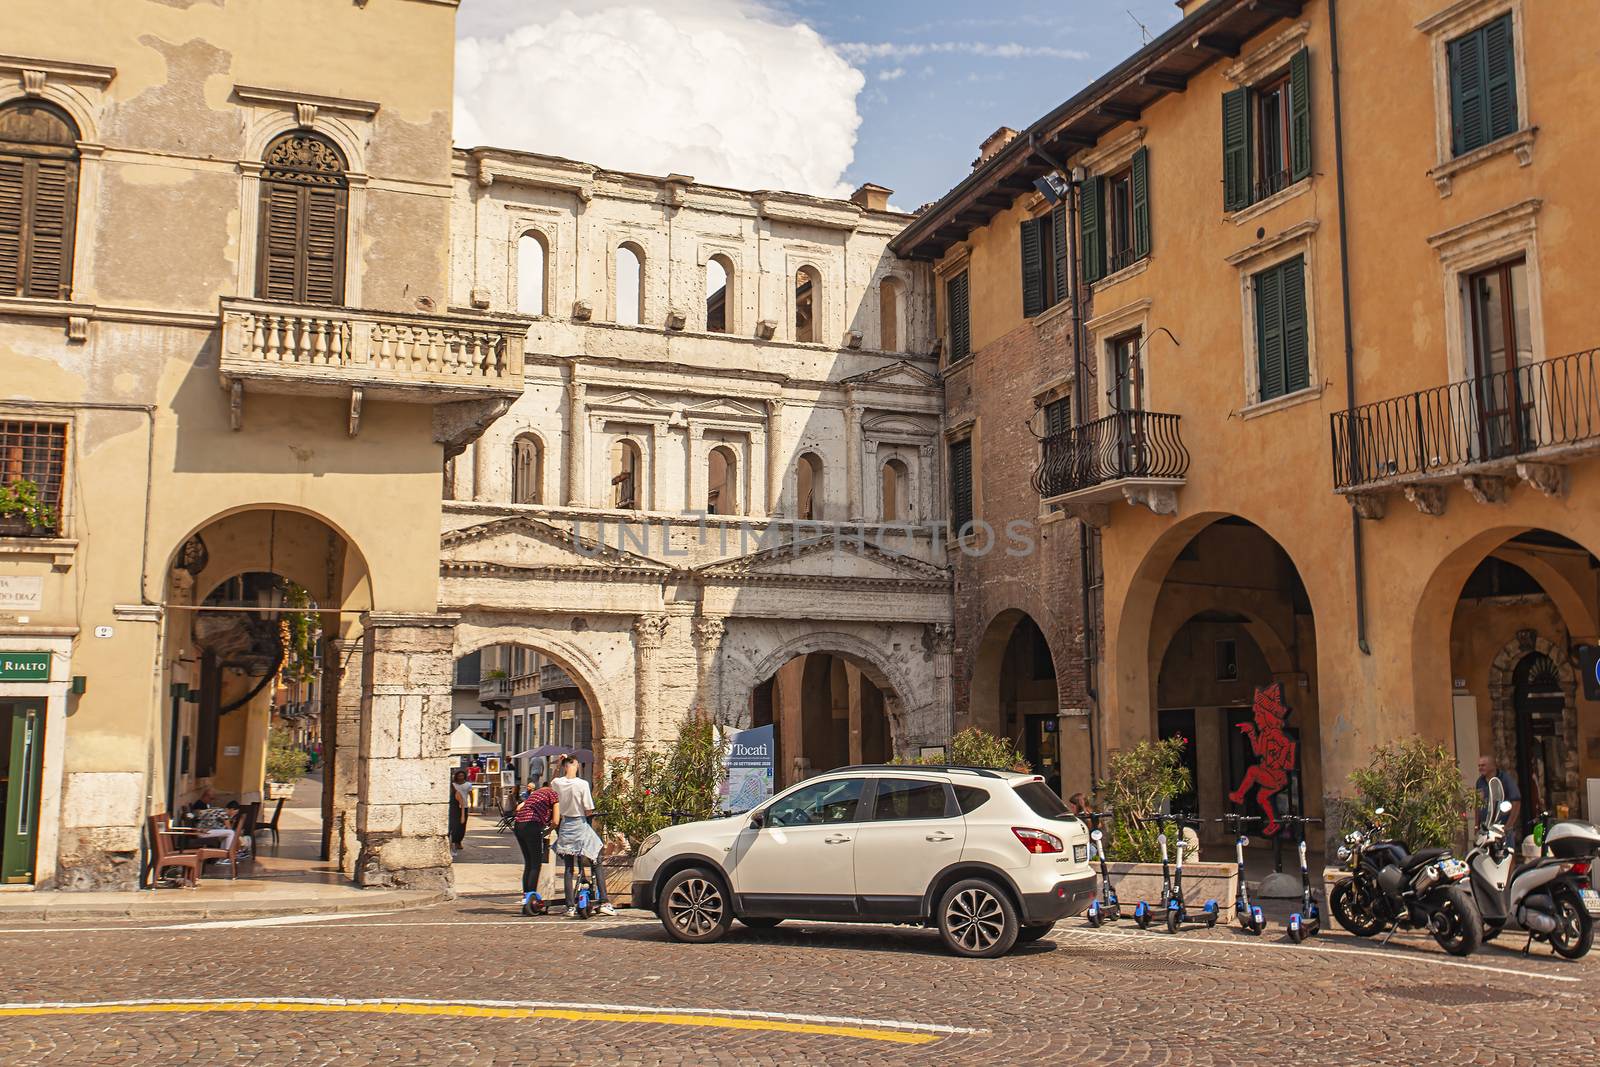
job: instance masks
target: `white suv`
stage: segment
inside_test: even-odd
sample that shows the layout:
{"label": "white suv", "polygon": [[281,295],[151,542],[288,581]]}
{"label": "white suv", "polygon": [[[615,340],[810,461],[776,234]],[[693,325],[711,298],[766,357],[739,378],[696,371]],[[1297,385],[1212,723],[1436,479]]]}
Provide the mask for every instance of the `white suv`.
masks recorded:
{"label": "white suv", "polygon": [[746,814],[668,827],[644,841],[634,866],[633,903],[656,910],[670,935],[684,943],[720,940],[735,917],[751,928],[769,928],[786,919],[927,924],[938,928],[948,949],[963,956],[992,957],[1045,935],[1058,919],[1082,913],[1095,893],[1094,876],[1088,864],[1088,831],[1039,776],[964,767],[881,765],[842,768],[805,780]]}

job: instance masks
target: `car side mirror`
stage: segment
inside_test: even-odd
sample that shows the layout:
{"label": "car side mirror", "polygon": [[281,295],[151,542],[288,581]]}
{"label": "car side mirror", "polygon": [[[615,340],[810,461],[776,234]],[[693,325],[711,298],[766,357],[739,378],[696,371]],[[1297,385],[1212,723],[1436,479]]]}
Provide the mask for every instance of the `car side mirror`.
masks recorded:
{"label": "car side mirror", "polygon": [[763,813],[758,812],[751,814],[749,822],[749,828],[758,830],[764,826],[765,818]]}

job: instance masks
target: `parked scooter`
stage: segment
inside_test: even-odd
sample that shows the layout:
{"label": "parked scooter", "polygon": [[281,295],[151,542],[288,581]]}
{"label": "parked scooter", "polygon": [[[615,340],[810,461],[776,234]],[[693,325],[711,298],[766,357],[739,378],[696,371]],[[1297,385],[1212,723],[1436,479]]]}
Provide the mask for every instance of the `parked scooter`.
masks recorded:
{"label": "parked scooter", "polygon": [[1278,823],[1299,826],[1297,848],[1302,884],[1302,896],[1299,909],[1290,915],[1286,930],[1291,941],[1298,944],[1307,938],[1315,936],[1321,931],[1321,910],[1316,897],[1309,874],[1307,854],[1306,827],[1323,820],[1299,816],[1279,816]]}
{"label": "parked scooter", "polygon": [[[1199,827],[1202,821],[1190,814],[1172,814],[1158,817],[1161,830],[1158,836],[1163,864],[1163,907],[1167,929],[1175,934],[1184,923],[1202,923],[1208,928],[1214,927],[1219,915],[1219,907],[1216,899],[1208,899],[1199,913],[1190,914],[1183,897],[1182,877],[1185,846],[1182,833],[1184,827]],[[1175,825],[1178,829],[1175,855],[1176,861],[1169,881],[1166,826]],[[1149,925],[1151,908],[1142,900],[1135,911],[1135,920],[1142,929]]]}
{"label": "parked scooter", "polygon": [[1259,935],[1267,927],[1262,909],[1250,901],[1246,882],[1245,859],[1244,850],[1250,838],[1245,831],[1245,825],[1262,821],[1262,816],[1250,816],[1237,813],[1230,813],[1214,821],[1225,824],[1225,828],[1236,835],[1237,885],[1234,907],[1237,922],[1242,930],[1253,935]]}
{"label": "parked scooter", "polygon": [[536,890],[524,894],[521,913],[525,916],[536,916],[548,914],[548,904]]}
{"label": "parked scooter", "polygon": [[[1570,821],[1554,824],[1544,834],[1540,858],[1513,869],[1513,850],[1506,842],[1506,818],[1513,806],[1505,800],[1499,778],[1490,779],[1486,825],[1480,826],[1474,849],[1467,855],[1472,893],[1484,925],[1484,940],[1493,939],[1513,922],[1530,936],[1522,951],[1527,954],[1534,941],[1548,941],[1555,952],[1571,960],[1583,957],[1592,947],[1595,915],[1600,913],[1600,897],[1591,885],[1592,865],[1600,847],[1600,831],[1592,824]],[[1548,813],[1541,813],[1537,819],[1548,819]]]}
{"label": "parked scooter", "polygon": [[[1160,851],[1162,868],[1162,885],[1160,901],[1165,902],[1172,898],[1172,884],[1170,871],[1166,827],[1172,820],[1172,816],[1159,816],[1157,820],[1158,824],[1158,843]],[[1133,916],[1136,925],[1142,930],[1148,928],[1154,910],[1149,902],[1141,899],[1135,908]]]}
{"label": "parked scooter", "polygon": [[[1098,853],[1100,869],[1101,893],[1097,899],[1091,901],[1086,913],[1087,920],[1092,927],[1098,927],[1107,922],[1116,922],[1120,920],[1120,905],[1117,895],[1110,882],[1107,868],[1106,839],[1102,830],[1096,825],[1090,834],[1093,849]],[[1111,811],[1083,813],[1081,817],[1092,820],[1097,824],[1098,820],[1111,816]]]}
{"label": "parked scooter", "polygon": [[1385,941],[1401,926],[1427,930],[1445,950],[1455,956],[1468,956],[1482,945],[1483,923],[1468,884],[1468,864],[1451,856],[1449,849],[1435,848],[1409,853],[1403,844],[1381,839],[1384,809],[1378,807],[1373,825],[1349,830],[1336,856],[1351,876],[1340,881],[1333,889],[1329,903],[1333,916],[1343,928],[1358,936],[1373,937],[1389,928]]}

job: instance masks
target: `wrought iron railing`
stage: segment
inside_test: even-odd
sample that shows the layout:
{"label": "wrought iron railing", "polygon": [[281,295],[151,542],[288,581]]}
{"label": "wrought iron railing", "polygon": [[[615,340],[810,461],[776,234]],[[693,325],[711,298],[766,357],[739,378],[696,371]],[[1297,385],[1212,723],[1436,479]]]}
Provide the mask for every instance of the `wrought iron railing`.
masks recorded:
{"label": "wrought iron railing", "polygon": [[1179,479],[1185,477],[1190,457],[1179,436],[1179,415],[1134,410],[1118,412],[1086,424],[1045,436],[1041,461],[1033,476],[1034,487],[1043,498],[1057,497],[1116,480],[1134,478]]}
{"label": "wrought iron railing", "polygon": [[1331,415],[1335,490],[1351,490],[1392,481],[1452,473],[1459,468],[1515,458],[1600,440],[1600,350],[1587,350],[1384,400]]}

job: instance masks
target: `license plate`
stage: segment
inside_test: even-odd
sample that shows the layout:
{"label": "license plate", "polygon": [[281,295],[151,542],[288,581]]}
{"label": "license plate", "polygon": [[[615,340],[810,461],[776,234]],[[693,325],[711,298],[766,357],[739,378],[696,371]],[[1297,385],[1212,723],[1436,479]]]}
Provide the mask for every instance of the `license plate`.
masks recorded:
{"label": "license plate", "polygon": [[1461,880],[1468,875],[1468,867],[1464,861],[1453,859],[1439,862],[1439,868],[1444,878],[1452,882]]}
{"label": "license plate", "polygon": [[1075,862],[1086,862],[1088,857],[1088,845],[1079,844],[1074,846],[1073,854]]}
{"label": "license plate", "polygon": [[1582,889],[1580,894],[1587,911],[1592,915],[1600,916],[1600,891],[1593,889]]}

